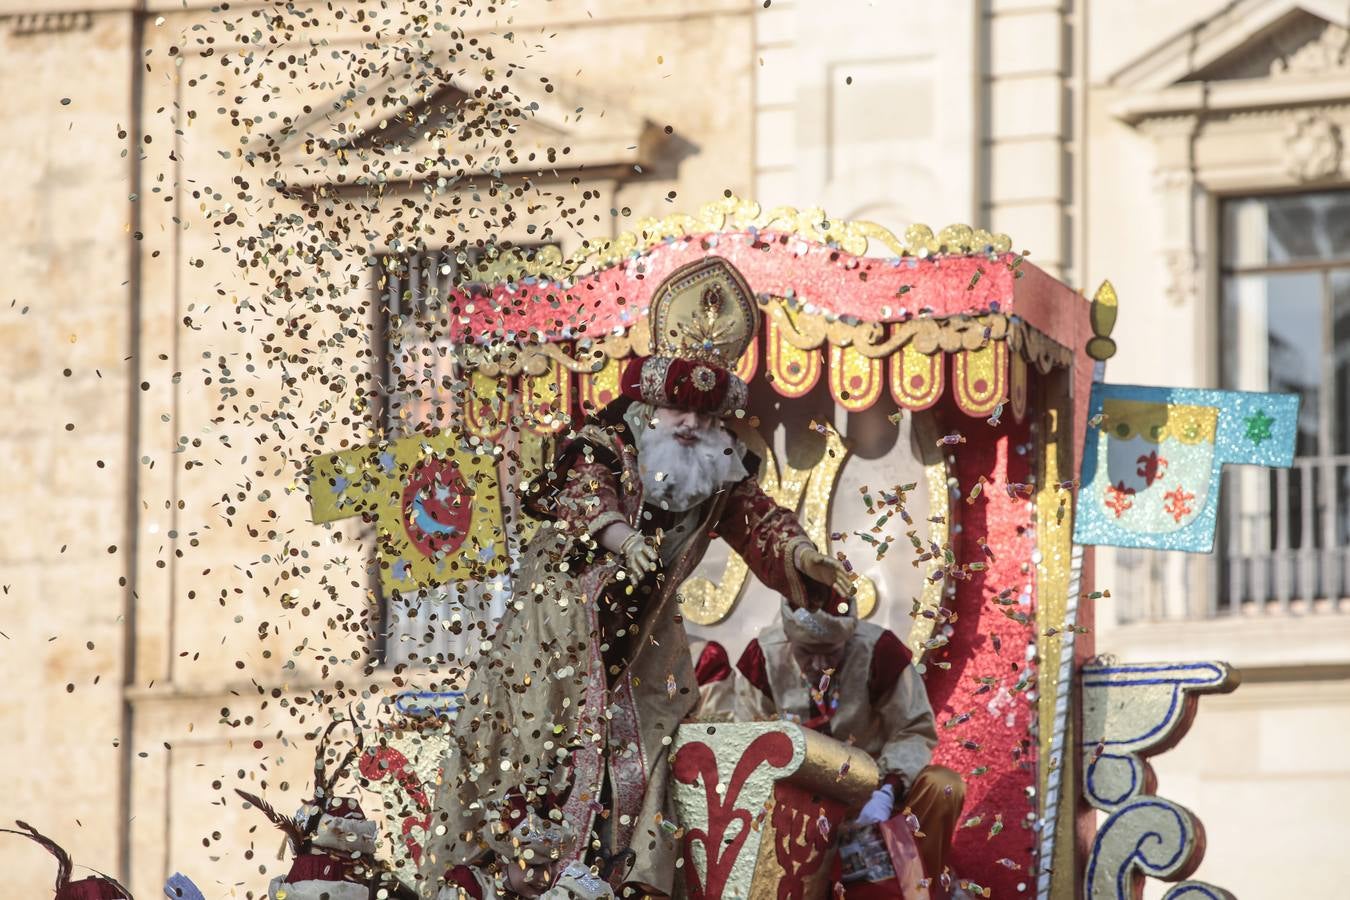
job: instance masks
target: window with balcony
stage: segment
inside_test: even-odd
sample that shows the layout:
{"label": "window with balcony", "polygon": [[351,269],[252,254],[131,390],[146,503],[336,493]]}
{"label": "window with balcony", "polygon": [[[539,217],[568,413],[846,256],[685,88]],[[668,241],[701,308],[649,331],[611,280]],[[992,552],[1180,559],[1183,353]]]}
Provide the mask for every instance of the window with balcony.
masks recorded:
{"label": "window with balcony", "polygon": [[[381,420],[390,439],[405,437],[421,429],[443,426],[454,412],[449,387],[455,373],[451,344],[439,336],[437,324],[446,315],[445,302],[460,273],[476,262],[461,251],[445,248],[415,253],[388,254],[381,257],[375,271],[377,345],[382,351],[375,360],[383,403]],[[448,585],[424,591],[381,596],[380,651],[386,665],[441,666],[462,653],[470,634],[469,628],[451,628],[456,619],[477,619],[480,609],[492,607],[494,585]]]}
{"label": "window with balcony", "polygon": [[1226,199],[1221,206],[1220,358],[1224,389],[1297,393],[1301,398],[1295,461],[1291,469],[1228,468],[1224,474],[1215,613],[1331,612],[1349,608],[1343,601],[1350,589],[1346,547],[1350,540],[1350,190]]}

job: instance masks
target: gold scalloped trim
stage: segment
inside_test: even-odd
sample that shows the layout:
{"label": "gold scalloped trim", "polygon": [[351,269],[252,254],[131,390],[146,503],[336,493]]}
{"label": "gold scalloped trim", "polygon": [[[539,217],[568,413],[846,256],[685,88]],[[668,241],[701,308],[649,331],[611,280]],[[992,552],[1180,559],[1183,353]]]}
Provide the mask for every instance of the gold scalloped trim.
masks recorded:
{"label": "gold scalloped trim", "polygon": [[[874,322],[850,323],[793,309],[791,315],[782,301],[770,304],[765,310],[790,345],[802,350],[813,350],[828,344],[854,347],[861,355],[874,359],[886,358],[908,344],[928,355],[981,349],[989,341],[1005,340],[1044,375],[1052,369],[1072,366],[1072,351],[1019,319],[999,314],[916,319],[888,325]],[[571,356],[561,344],[497,345],[485,348],[463,345],[460,351],[463,364],[492,377],[543,374],[554,360],[575,374],[599,371],[608,360],[648,355],[651,347],[646,316],[621,334],[608,336]]]}
{"label": "gold scalloped trim", "polygon": [[[682,214],[638,220],[636,229],[613,238],[586,240],[578,251],[565,258],[556,247],[540,248],[527,257],[512,250],[487,263],[484,281],[496,283],[532,276],[566,281],[584,270],[597,271],[669,239],[701,234],[753,229],[791,233],[809,240],[837,245],[841,250],[861,257],[876,243],[897,256],[961,255],[979,252],[1007,253],[1013,245],[1009,236],[954,223],[936,232],[922,223],[909,226],[901,238],[874,222],[831,220],[820,207],[801,210],[787,205],[764,211],[758,203],[732,196],[704,204],[696,215]],[[855,347],[863,356],[879,360],[912,343],[923,354],[977,349],[990,340],[1005,340],[1043,373],[1072,364],[1072,352],[1023,322],[1001,315],[924,318],[891,325],[874,322],[851,323],[795,309],[789,317],[781,300],[768,308],[789,344],[805,351],[827,344]],[[466,365],[493,377],[543,373],[554,360],[573,373],[596,372],[609,360],[650,354],[650,336],[645,315],[624,331],[597,339],[573,357],[556,344],[461,348],[461,358]]]}
{"label": "gold scalloped trim", "polygon": [[484,281],[491,283],[535,276],[559,280],[572,278],[582,271],[600,269],[673,238],[710,233],[753,229],[789,233],[808,240],[835,245],[845,252],[863,256],[876,244],[897,256],[927,257],[990,252],[1000,254],[1012,251],[1010,236],[960,224],[947,225],[936,233],[926,224],[909,225],[901,238],[877,223],[831,219],[822,209],[781,206],[765,211],[758,203],[732,196],[704,204],[696,215],[676,214],[661,219],[644,218],[637,221],[635,229],[611,238],[588,239],[571,255],[564,257],[559,249],[545,246],[529,254],[508,250],[485,264]]}

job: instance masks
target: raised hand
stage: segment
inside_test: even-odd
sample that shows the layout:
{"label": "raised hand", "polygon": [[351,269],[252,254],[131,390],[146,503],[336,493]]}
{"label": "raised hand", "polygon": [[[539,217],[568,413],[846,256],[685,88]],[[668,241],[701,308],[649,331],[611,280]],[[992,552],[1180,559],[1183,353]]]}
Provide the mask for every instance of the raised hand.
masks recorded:
{"label": "raised hand", "polygon": [[794,562],[798,570],[806,576],[819,583],[830,587],[839,594],[846,597],[853,595],[854,589],[849,573],[843,564],[837,560],[824,554],[813,548],[805,548],[796,554]]}

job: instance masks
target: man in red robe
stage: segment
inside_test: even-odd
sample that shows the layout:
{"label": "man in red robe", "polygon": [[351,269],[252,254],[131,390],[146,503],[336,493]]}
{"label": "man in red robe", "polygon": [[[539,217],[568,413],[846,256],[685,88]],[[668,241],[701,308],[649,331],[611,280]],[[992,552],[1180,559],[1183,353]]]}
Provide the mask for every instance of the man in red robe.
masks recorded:
{"label": "man in red robe", "polygon": [[667,795],[666,755],[676,729],[700,698],[676,593],[717,535],[728,541],[760,579],[801,607],[819,606],[852,590],[843,565],[817,551],[792,512],[774,503],[752,477],[759,464],[723,424],[722,418],[743,413],[749,389],[731,370],[758,328],[757,303],[740,273],[717,256],[678,269],[656,289],[648,317],[654,353],[627,365],[621,380],[622,397],[576,431],[527,502],[544,521],[525,549],[511,602],[495,635],[476,661],[452,730],[422,869],[424,878],[440,882],[452,866],[469,864],[486,848],[482,835],[500,823],[503,811],[518,795],[537,808],[545,797],[561,798],[553,814],[581,837],[564,862],[634,850],[636,860],[621,889],[628,895],[669,896],[674,888],[680,829]]}
{"label": "man in red robe", "polygon": [[746,721],[785,717],[859,747],[877,761],[883,781],[856,819],[858,826],[877,825],[905,812],[917,818],[916,844],[929,879],[942,879],[965,796],[964,782],[956,771],[930,763],[937,740],[933,714],[922,679],[912,664],[911,653],[893,632],[869,622],[858,621],[854,603],[829,604],[823,609],[794,608],[784,602],[779,621],[751,640],[740,657],[736,719]]}

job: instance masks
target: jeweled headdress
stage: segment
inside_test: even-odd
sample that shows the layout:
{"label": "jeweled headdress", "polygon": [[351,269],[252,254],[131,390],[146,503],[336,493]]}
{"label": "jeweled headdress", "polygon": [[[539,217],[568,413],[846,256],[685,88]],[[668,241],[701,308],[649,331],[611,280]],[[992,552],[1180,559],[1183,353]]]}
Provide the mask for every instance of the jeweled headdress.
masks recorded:
{"label": "jeweled headdress", "polygon": [[759,329],[759,315],[754,296],[742,275],[727,260],[714,256],[691,262],[673,272],[657,287],[649,311],[652,356],[630,361],[620,380],[623,395],[652,404],[724,415],[743,409],[748,399],[748,386],[732,371]]}
{"label": "jeweled headdress", "polygon": [[714,364],[727,369],[734,368],[758,330],[760,318],[754,295],[744,277],[731,263],[721,257],[711,256],[685,265],[673,272],[657,287],[649,312],[653,356],[689,359]]}

